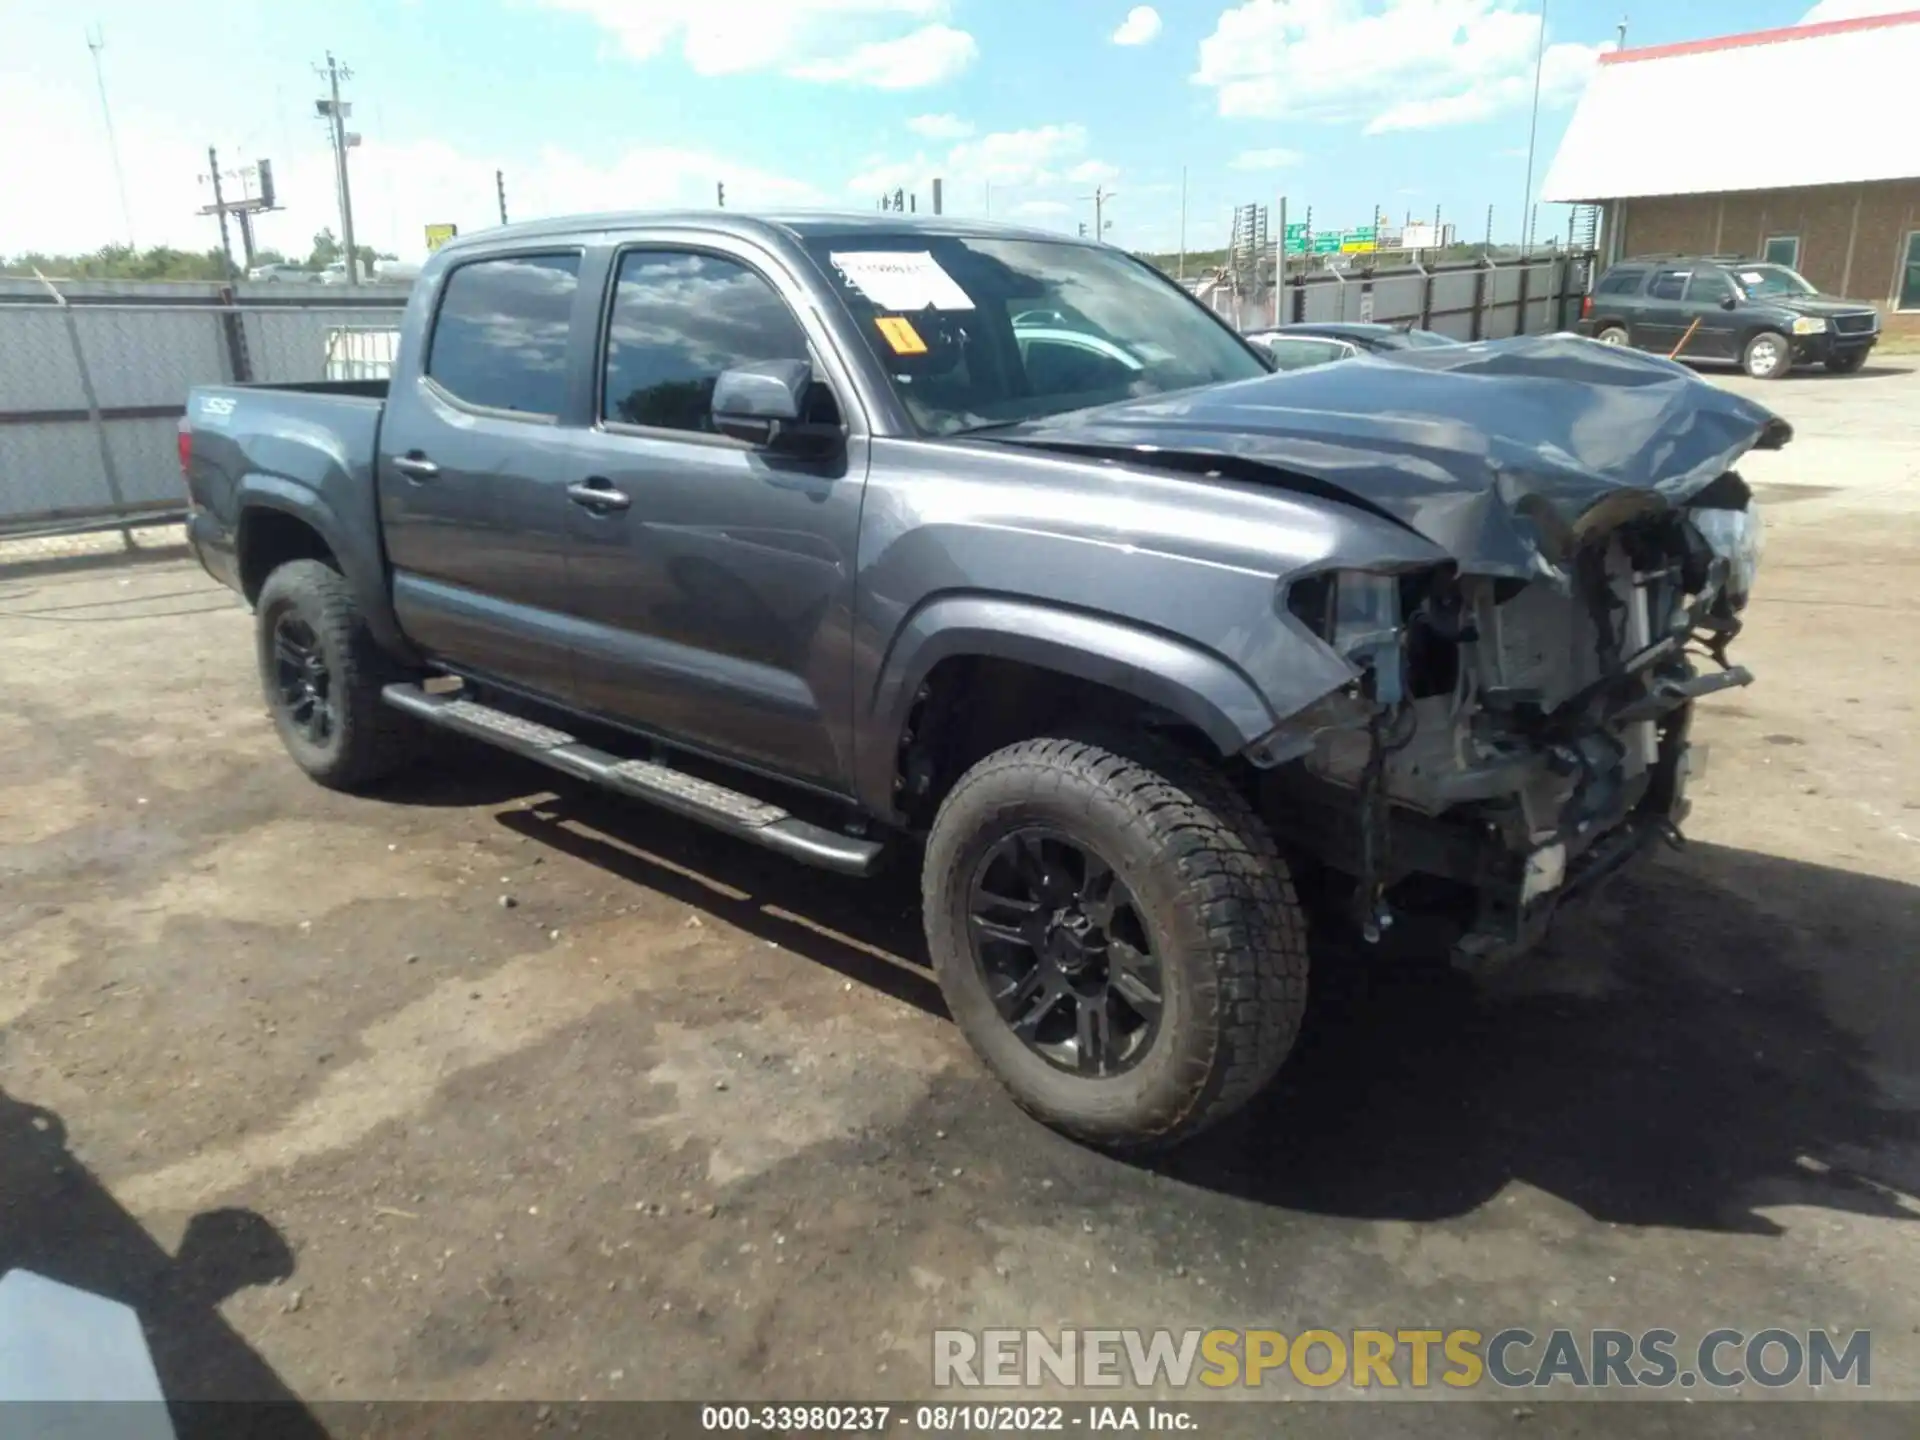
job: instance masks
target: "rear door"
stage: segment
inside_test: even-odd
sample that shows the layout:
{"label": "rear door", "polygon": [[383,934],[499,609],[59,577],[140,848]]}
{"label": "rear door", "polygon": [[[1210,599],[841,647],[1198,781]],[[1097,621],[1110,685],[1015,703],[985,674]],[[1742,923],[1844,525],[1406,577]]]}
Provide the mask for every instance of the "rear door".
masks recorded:
{"label": "rear door", "polygon": [[1663,353],[1670,352],[1679,341],[1684,327],[1684,296],[1693,266],[1682,263],[1655,266],[1650,276],[1630,330],[1632,342],[1636,347]]}
{"label": "rear door", "polygon": [[[569,480],[580,487],[569,509],[582,708],[820,788],[844,791],[851,785],[852,605],[861,498],[867,462],[864,420],[824,335],[807,329],[815,310],[800,281],[770,254],[720,236],[695,241],[634,243],[613,255],[595,366],[594,423],[573,434]],[[709,414],[715,379],[728,368],[775,359],[809,359],[816,377],[809,418],[848,424],[846,451],[827,461],[772,454],[714,432]]]}
{"label": "rear door", "polygon": [[[577,388],[570,345],[581,306],[581,251],[549,244],[544,248],[475,258],[451,268],[439,287],[421,355],[406,356],[392,388],[380,435],[380,496],[383,533],[393,574],[395,608],[405,633],[429,654],[453,668],[567,702],[573,698],[573,671],[566,632],[568,528],[573,511],[564,492],[574,476],[561,427]],[[584,333],[591,333],[592,305],[587,300]]]}

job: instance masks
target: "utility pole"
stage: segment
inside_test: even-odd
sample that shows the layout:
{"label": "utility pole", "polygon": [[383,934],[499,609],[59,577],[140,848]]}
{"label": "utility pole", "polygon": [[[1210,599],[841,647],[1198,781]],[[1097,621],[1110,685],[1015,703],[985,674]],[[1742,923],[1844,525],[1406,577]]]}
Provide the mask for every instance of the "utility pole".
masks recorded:
{"label": "utility pole", "polygon": [[329,98],[317,102],[317,114],[329,119],[335,157],[337,186],[345,251],[345,267],[348,286],[359,285],[358,262],[352,216],[348,159],[349,144],[358,140],[357,136],[350,137],[344,126],[344,119],[351,110],[350,104],[343,104],[340,97],[340,80],[353,78],[351,70],[338,62],[329,50],[324,68],[316,65],[313,69],[329,81]]}
{"label": "utility pole", "polygon": [[1532,180],[1534,165],[1539,103],[1545,44],[1547,0],[1541,0],[1540,18],[1536,52],[1536,68],[1527,152],[1525,193],[1521,212],[1525,225],[1522,240],[1522,255],[1530,253],[1532,240],[1531,207],[1533,203]]}
{"label": "utility pole", "polygon": [[725,208],[725,187],[724,182],[716,182],[716,200],[718,208]]}
{"label": "utility pole", "polygon": [[499,219],[503,226],[509,223],[504,185],[504,176],[502,170],[496,168],[496,189]]}
{"label": "utility pole", "polygon": [[96,25],[87,32],[87,43],[91,54],[109,149],[129,250],[136,248],[123,171],[105,85],[102,56],[105,45],[103,31]]}
{"label": "utility pole", "polygon": [[1104,204],[1115,197],[1117,192],[1108,191],[1097,185],[1094,194],[1090,197],[1093,202],[1095,211],[1094,238],[1103,242],[1106,225],[1104,218]]}
{"label": "utility pole", "polygon": [[216,150],[211,145],[208,151],[209,171],[214,197],[214,210],[218,220],[227,279],[234,279],[234,266],[227,217]]}
{"label": "utility pole", "polygon": [[1630,16],[1624,14],[1617,26],[1617,50],[1624,50]]}

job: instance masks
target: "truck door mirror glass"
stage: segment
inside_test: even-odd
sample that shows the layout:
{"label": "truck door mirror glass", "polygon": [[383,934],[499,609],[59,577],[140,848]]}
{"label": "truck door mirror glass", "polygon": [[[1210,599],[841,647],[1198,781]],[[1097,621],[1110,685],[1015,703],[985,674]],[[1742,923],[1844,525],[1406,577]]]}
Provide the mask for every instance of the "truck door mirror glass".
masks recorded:
{"label": "truck door mirror glass", "polygon": [[1726,310],[1732,310],[1738,307],[1738,299],[1733,293],[1729,292],[1723,295],[1719,301],[1720,307]]}

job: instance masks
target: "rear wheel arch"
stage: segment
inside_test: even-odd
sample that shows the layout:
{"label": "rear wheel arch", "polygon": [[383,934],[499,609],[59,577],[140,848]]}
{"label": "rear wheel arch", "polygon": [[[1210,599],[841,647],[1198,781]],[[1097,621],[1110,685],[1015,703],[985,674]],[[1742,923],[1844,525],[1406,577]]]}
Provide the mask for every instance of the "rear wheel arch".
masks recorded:
{"label": "rear wheel arch", "polygon": [[336,550],[313,519],[280,507],[262,503],[252,503],[242,509],[237,527],[236,546],[243,594],[250,604],[256,603],[270,574],[292,560],[311,559],[340,569]]}

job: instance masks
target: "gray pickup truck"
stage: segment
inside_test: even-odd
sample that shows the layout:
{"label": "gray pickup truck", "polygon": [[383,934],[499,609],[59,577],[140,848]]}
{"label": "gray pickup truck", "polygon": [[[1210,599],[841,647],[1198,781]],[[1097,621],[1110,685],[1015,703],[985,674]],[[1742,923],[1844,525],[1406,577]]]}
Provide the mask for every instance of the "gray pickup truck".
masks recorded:
{"label": "gray pickup truck", "polygon": [[1157,271],[1113,248],[1000,226],[886,215],[751,217],[724,212],[592,217],[501,228],[439,250],[412,291],[390,382],[196,388],[181,428],[194,546],[206,567],[254,606],[264,692],[292,758],[322,785],[371,786],[444,730],[475,738],[812,864],[862,875],[891,853],[920,860],[929,951],[955,1020],[1023,1107],[1079,1139],[1122,1150],[1176,1143],[1229,1113],[1265,1084],[1293,1045],[1321,938],[1360,955],[1392,923],[1417,919],[1462,963],[1514,956],[1540,939],[1557,907],[1674,829],[1685,810],[1689,717],[1696,698],[1749,677],[1725,658],[1757,564],[1758,518],[1733,462],[1790,434],[1771,413],[1664,362],[1566,335],[1439,348],[1285,374]]}

